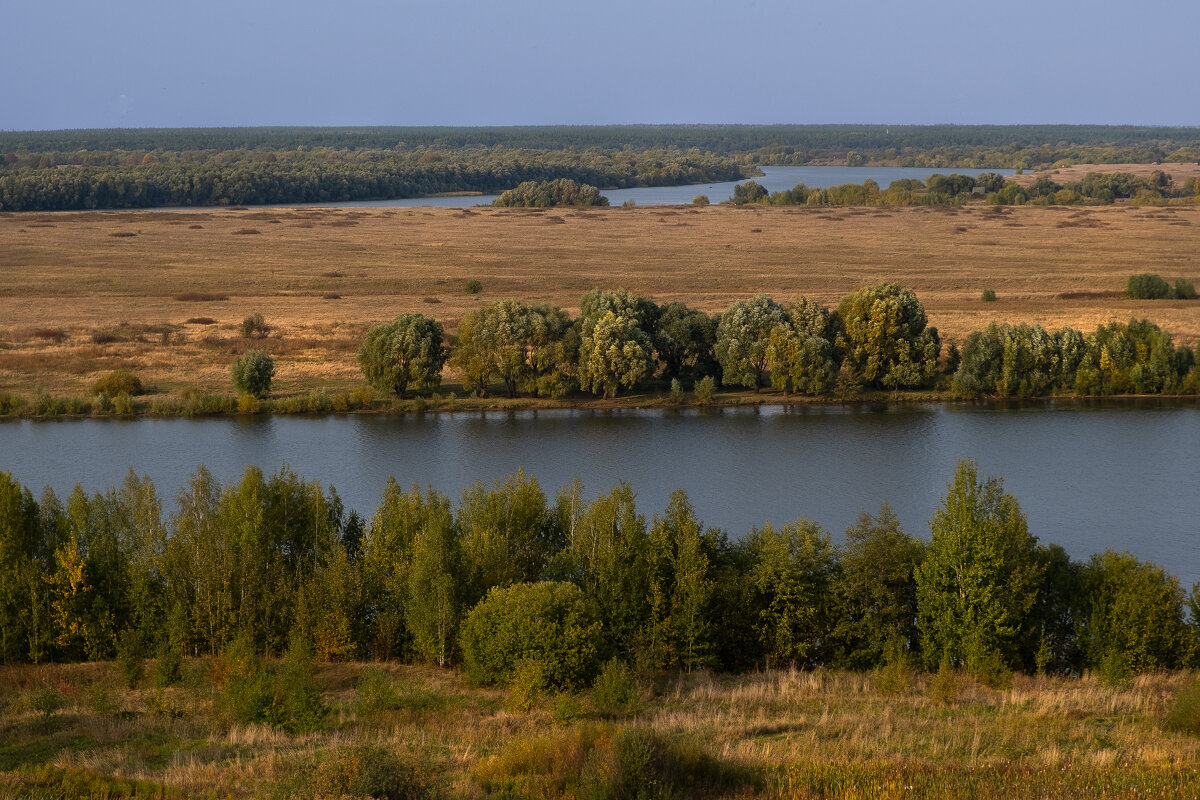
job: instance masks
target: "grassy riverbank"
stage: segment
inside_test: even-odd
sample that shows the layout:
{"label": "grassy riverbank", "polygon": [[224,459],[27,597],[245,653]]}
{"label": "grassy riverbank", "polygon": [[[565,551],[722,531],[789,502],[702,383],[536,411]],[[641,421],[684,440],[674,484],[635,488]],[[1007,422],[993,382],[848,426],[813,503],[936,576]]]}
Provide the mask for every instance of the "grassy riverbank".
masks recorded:
{"label": "grassy riverbank", "polygon": [[[0,390],[32,401],[41,390],[55,397],[90,397],[93,382],[115,368],[131,369],[159,397],[181,402],[194,395],[230,392],[229,364],[243,351],[264,350],[276,359],[275,395],[350,394],[363,383],[355,355],[368,327],[409,310],[436,317],[452,335],[465,313],[501,298],[556,303],[577,314],[579,298],[591,288],[621,286],[659,302],[680,301],[711,313],[761,291],[784,301],[803,293],[829,306],[861,286],[891,279],[913,287],[944,339],[958,340],[994,321],[1094,330],[1101,323],[1147,317],[1184,345],[1200,342],[1200,319],[1193,301],[1132,301],[1121,294],[1129,275],[1145,271],[1197,279],[1193,255],[1200,246],[1200,207],[1095,207],[804,208],[750,207],[519,210],[398,208],[364,209],[279,209],[0,215]],[[246,339],[240,321],[258,312],[271,328],[266,338]],[[996,302],[982,302],[983,289],[995,290]],[[483,289],[472,295],[464,287],[474,279]]]}
{"label": "grassy riverbank", "polygon": [[1200,739],[1164,724],[1178,693],[1197,680],[1193,673],[1159,673],[1110,687],[1089,678],[1014,677],[1011,687],[991,689],[964,676],[781,671],[720,677],[697,673],[644,680],[632,714],[603,716],[589,696],[537,700],[530,711],[516,711],[510,691],[472,688],[457,671],[394,665],[370,667],[374,683],[363,680],[368,664],[323,664],[315,676],[330,711],[317,732],[292,735],[270,727],[238,724],[230,715],[218,662],[192,658],[183,665],[183,684],[156,690],[148,678],[127,689],[115,664],[1,667],[0,795],[45,797],[305,797],[373,792],[392,797],[572,797],[673,796],[795,798],[838,797],[1020,798],[1181,797],[1200,794]]}

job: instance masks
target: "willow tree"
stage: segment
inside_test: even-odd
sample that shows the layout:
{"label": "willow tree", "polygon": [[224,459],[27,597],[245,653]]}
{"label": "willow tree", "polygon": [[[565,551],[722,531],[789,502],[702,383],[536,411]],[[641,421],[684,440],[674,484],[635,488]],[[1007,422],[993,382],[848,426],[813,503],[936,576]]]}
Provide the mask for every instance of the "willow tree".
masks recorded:
{"label": "willow tree", "polygon": [[434,387],[439,384],[446,354],[443,342],[443,328],[439,322],[419,314],[406,313],[397,317],[393,322],[372,327],[368,332],[358,352],[358,360],[365,377],[375,387],[402,397],[411,384],[420,387]]}
{"label": "willow tree", "polygon": [[758,391],[765,382],[768,368],[768,350],[771,331],[788,320],[787,315],[782,307],[765,294],[760,294],[751,298],[735,303],[722,315],[716,331],[715,354],[722,368],[724,383],[751,387]]}

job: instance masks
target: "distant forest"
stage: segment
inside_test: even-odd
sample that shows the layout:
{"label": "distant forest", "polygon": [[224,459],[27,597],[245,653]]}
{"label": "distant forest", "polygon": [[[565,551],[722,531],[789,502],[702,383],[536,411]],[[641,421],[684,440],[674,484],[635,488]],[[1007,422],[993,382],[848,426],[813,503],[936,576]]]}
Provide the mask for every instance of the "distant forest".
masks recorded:
{"label": "distant forest", "polygon": [[635,125],[627,126],[446,127],[113,129],[0,133],[0,211],[323,202],[411,197],[450,192],[499,193],[526,181],[568,179],[602,188],[684,184],[741,179],[756,174],[757,165],[876,164],[946,168],[1034,168],[1063,162],[1124,163],[1200,161],[1200,128],[1113,126]]}

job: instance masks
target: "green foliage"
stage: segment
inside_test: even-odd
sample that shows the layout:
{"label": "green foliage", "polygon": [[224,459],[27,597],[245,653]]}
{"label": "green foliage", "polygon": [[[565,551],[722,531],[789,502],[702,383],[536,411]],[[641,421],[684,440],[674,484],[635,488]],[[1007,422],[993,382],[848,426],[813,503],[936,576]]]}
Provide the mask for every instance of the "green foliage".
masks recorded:
{"label": "green foliage", "polygon": [[250,351],[235,359],[231,368],[232,380],[235,389],[240,392],[260,398],[266,397],[269,393],[275,370],[274,359],[268,354],[254,351]]}
{"label": "green foliage", "polygon": [[515,397],[519,387],[530,385],[534,368],[530,357],[535,348],[549,337],[547,320],[533,307],[510,299],[488,304],[468,314],[463,318],[448,362],[463,375],[463,385],[482,394],[492,379],[497,378],[503,382],[510,397]]}
{"label": "green foliage", "polygon": [[482,283],[476,279],[468,279],[464,286],[464,291],[468,294],[478,294],[482,291],[483,287]]}
{"label": "green foliage", "polygon": [[241,331],[243,338],[264,338],[269,334],[270,329],[261,313],[256,313],[245,318],[241,324]]}
{"label": "green foliage", "polygon": [[997,298],[994,290],[989,288],[983,290],[981,298],[983,302],[995,302]]}
{"label": "green foliage", "polygon": [[665,305],[660,309],[653,327],[653,346],[663,366],[661,374],[665,377],[677,378],[690,377],[694,380],[698,376],[712,371],[715,366],[712,355],[716,334],[716,325],[713,318],[703,312],[690,308],[682,303],[675,302]]}
{"label": "green foliage", "polygon": [[66,702],[64,696],[56,687],[46,684],[33,691],[30,700],[30,707],[35,711],[41,714],[44,720],[49,720],[60,710],[65,706]]}
{"label": "green foliage", "polygon": [[710,201],[707,195],[703,194],[698,194],[693,198],[691,202],[693,206],[702,207],[710,205]]}
{"label": "green foliage", "polygon": [[768,523],[764,528],[752,531],[745,543],[749,564],[745,578],[748,606],[743,610],[750,618],[761,654],[767,666],[815,664],[825,662],[828,643],[823,634],[830,626],[830,603],[832,581],[836,573],[836,552],[827,533],[814,522],[802,519],[777,530]]}
{"label": "green foliage", "polygon": [[1082,334],[1068,327],[1051,333],[1038,326],[1000,324],[992,322],[986,330],[970,333],[963,345],[958,366],[951,383],[959,393],[971,396],[995,395],[1000,397],[1044,395],[1057,390],[1075,389],[1080,368],[1085,366],[1095,344],[1085,340]]}
{"label": "green foliage", "polygon": [[603,717],[614,719],[635,716],[641,708],[641,690],[635,678],[627,665],[615,657],[605,664],[596,678],[590,693],[591,703],[597,714]]}
{"label": "green foliage", "polygon": [[410,385],[420,388],[433,388],[440,384],[441,372],[446,356],[443,340],[443,331],[441,323],[418,314],[407,313],[399,316],[391,323],[375,326],[369,329],[358,353],[358,362],[368,382],[375,388],[403,397]]}
{"label": "green foliage", "polygon": [[768,192],[763,186],[755,181],[751,180],[744,183],[735,185],[730,203],[736,205],[757,204],[766,202],[768,198]]}
{"label": "green foliage", "polygon": [[573,584],[554,582],[516,584],[494,588],[468,615],[462,626],[461,639],[464,669],[474,682],[486,685],[504,684],[510,682],[519,662],[527,658],[541,664],[548,689],[579,688],[590,680],[597,667],[597,646],[601,625],[595,621],[581,590]]}
{"label": "green foliage", "polygon": [[764,384],[769,363],[770,332],[787,321],[787,315],[783,308],[766,295],[760,294],[749,299],[735,303],[722,315],[716,330],[715,355],[723,370],[723,383],[751,387],[757,390]]}
{"label": "green foliage", "polygon": [[118,644],[116,654],[116,661],[118,669],[126,686],[131,689],[135,688],[140,682],[144,674],[144,646],[140,634],[132,628],[125,628],[118,639]]}
{"label": "green foliage", "polygon": [[945,662],[987,674],[996,662],[1005,666],[1015,661],[1029,611],[1034,607],[1044,567],[1035,558],[1036,539],[1030,535],[1016,499],[1003,491],[1001,481],[993,477],[980,484],[974,462],[967,460],[960,461],[941,505],[931,521],[932,539],[923,562],[916,570],[917,603],[924,661],[929,666]]}
{"label": "green foliage", "polygon": [[488,794],[519,797],[642,798],[653,800],[681,797],[711,797],[742,796],[753,786],[748,771],[709,757],[696,745],[639,728],[586,725],[573,727],[549,737],[516,738],[497,754],[479,762],[472,774]]}
{"label": "green foliage", "polygon": [[510,711],[518,713],[526,713],[534,709],[543,699],[547,690],[545,669],[542,663],[535,659],[526,658],[518,661],[513,670],[512,676],[508,684],[509,692],[506,708]]}
{"label": "green foliage", "polygon": [[603,393],[603,398],[616,397],[621,389],[632,387],[651,372],[653,350],[649,336],[638,325],[636,320],[607,311],[596,322],[594,328],[583,336],[580,347],[579,378],[582,388],[593,393]]}
{"label": "green foliage", "polygon": [[715,379],[711,376],[704,376],[696,382],[694,389],[697,401],[703,405],[708,405],[712,403],[715,396]]}
{"label": "green foliage", "polygon": [[936,375],[940,344],[936,329],[926,327],[926,317],[923,307],[912,290],[886,283],[863,288],[842,300],[836,313],[842,329],[837,341],[837,347],[856,374],[869,385],[896,389],[916,387],[928,383]]}
{"label": "green foliage", "polygon": [[1195,652],[1196,642],[1183,621],[1185,595],[1176,578],[1169,575],[1159,566],[1142,562],[1130,554],[1107,551],[1092,557],[1083,573],[1083,596],[1089,599],[1083,611],[1083,633],[1088,665],[1103,673],[1117,668],[1129,674],[1165,668],[1175,668],[1189,664]]}
{"label": "green foliage", "polygon": [[519,207],[542,208],[561,206],[575,206],[584,207],[609,205],[608,199],[600,194],[596,187],[588,184],[579,184],[568,178],[558,178],[547,181],[526,181],[509,190],[504,191],[492,204],[498,207]]}
{"label": "green foliage", "polygon": [[461,598],[463,591],[460,580],[462,555],[459,531],[453,520],[449,499],[430,490],[425,506],[423,524],[416,529],[408,575],[405,610],[407,628],[417,654],[427,662],[444,666],[453,658],[461,609]]}
{"label": "green foliage", "polygon": [[1179,690],[1168,703],[1167,712],[1163,723],[1164,729],[1200,737],[1200,683],[1195,682]]}
{"label": "green foliage", "polygon": [[314,767],[309,783],[311,795],[317,797],[368,797],[380,800],[418,800],[430,796],[431,788],[429,779],[417,766],[402,759],[392,750],[380,744],[364,743],[341,746]]}
{"label": "green foliage", "polygon": [[1174,287],[1174,296],[1176,299],[1187,300],[1197,299],[1197,294],[1194,285],[1190,280],[1183,278],[1177,278]]}
{"label": "green foliage", "polygon": [[1171,298],[1173,294],[1172,287],[1159,275],[1152,273],[1143,273],[1130,276],[1127,282],[1125,292],[1128,297],[1135,299],[1164,299]]}
{"label": "green foliage", "polygon": [[905,533],[891,508],[885,504],[875,518],[864,512],[845,534],[845,544],[840,555],[840,570],[834,583],[840,609],[840,618],[834,633],[842,652],[840,659],[848,666],[860,668],[882,663],[900,667],[918,645],[916,581],[915,573],[924,558],[925,546],[920,540]]}
{"label": "green foliage", "polygon": [[829,341],[785,322],[772,329],[769,336],[766,357],[772,385],[777,388],[782,388],[786,394],[793,391],[810,396],[824,395],[833,386],[836,379],[836,371],[833,359],[833,349]]}
{"label": "green foliage", "polygon": [[926,693],[930,700],[941,705],[948,705],[958,700],[961,689],[959,674],[952,666],[949,658],[943,658],[936,673],[932,675],[928,683]]}
{"label": "green foliage", "polygon": [[247,638],[241,637],[223,654],[225,679],[222,700],[234,719],[243,723],[264,723],[291,733],[307,733],[320,729],[329,711],[321,699],[321,688],[316,680],[311,650],[304,637],[294,637],[282,665],[277,666],[264,664],[254,656]]}
{"label": "green foliage", "polygon": [[370,666],[362,672],[356,688],[358,697],[355,707],[359,715],[363,716],[399,710],[402,706],[402,701],[391,680],[383,669],[377,666]]}
{"label": "green foliage", "polygon": [[95,382],[92,388],[92,395],[98,395],[103,394],[111,398],[116,398],[122,394],[134,396],[142,394],[144,390],[143,384],[138,377],[126,369],[121,368],[112,371]]}

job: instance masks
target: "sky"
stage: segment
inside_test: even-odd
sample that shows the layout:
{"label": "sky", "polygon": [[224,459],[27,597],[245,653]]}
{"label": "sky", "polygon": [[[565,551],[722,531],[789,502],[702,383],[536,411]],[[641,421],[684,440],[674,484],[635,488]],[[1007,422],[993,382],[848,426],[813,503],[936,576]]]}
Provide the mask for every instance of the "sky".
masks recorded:
{"label": "sky", "polygon": [[692,0],[457,0],[453,2],[270,0],[0,0],[0,129],[278,125],[485,125],[645,123],[816,123],[965,124],[1070,123],[1200,125],[1200,65],[1196,58],[1200,3],[1195,0],[1013,0],[981,2],[974,0]]}

